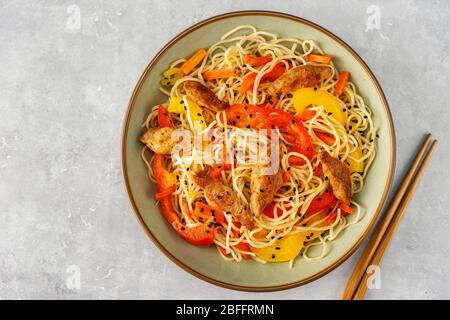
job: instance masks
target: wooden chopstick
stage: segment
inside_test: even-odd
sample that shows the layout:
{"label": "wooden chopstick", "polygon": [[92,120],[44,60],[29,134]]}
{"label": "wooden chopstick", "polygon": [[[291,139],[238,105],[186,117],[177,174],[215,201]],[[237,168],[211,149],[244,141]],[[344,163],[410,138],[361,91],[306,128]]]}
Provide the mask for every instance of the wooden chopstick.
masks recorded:
{"label": "wooden chopstick", "polygon": [[352,299],[360,283],[379,244],[383,238],[386,231],[403,197],[414,176],[414,174],[422,160],[431,140],[431,134],[428,133],[421,147],[395,195],[391,201],[385,214],[373,234],[355,267],[352,274],[348,280],[346,288],[343,293],[342,299],[347,300]]}
{"label": "wooden chopstick", "polygon": [[[370,265],[379,266],[380,263],[395,234],[409,204],[421,179],[435,149],[437,144],[437,140],[434,140],[423,161],[417,171],[413,180],[399,206],[382,240],[376,250],[370,262]],[[362,300],[367,290],[368,279],[370,275],[368,273],[364,273],[360,283],[353,297],[354,300]]]}

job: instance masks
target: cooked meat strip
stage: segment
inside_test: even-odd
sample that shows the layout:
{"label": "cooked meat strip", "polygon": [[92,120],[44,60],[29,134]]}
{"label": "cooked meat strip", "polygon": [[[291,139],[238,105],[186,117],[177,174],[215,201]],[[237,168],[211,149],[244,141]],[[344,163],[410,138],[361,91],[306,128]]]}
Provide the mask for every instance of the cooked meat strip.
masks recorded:
{"label": "cooked meat strip", "polygon": [[347,204],[349,204],[351,200],[352,192],[352,187],[350,175],[350,171],[345,163],[333,157],[326,151],[321,151],[318,157],[320,162],[321,162],[324,173],[329,179],[333,192],[337,199]]}
{"label": "cooked meat strip", "polygon": [[225,185],[218,180],[210,178],[206,170],[195,173],[194,180],[198,185],[204,189],[205,198],[208,204],[215,209],[227,212],[232,214],[233,218],[242,223],[242,225],[252,228],[253,224],[252,222],[253,218],[247,207],[240,202],[236,193],[233,189]]}
{"label": "cooked meat strip", "polygon": [[251,179],[250,188],[251,192],[250,201],[250,205],[251,211],[254,215],[259,216],[263,211],[273,200],[274,195],[281,187],[283,182],[281,170],[279,170],[277,174],[271,175],[262,175],[262,170],[261,166],[255,166],[252,170],[251,175]]}
{"label": "cooked meat strip", "polygon": [[268,93],[272,98],[275,103],[279,94],[286,94],[294,91],[301,88],[309,87],[313,87],[320,84],[324,80],[329,78],[332,74],[332,70],[330,67],[307,64],[302,66],[296,67],[288,71],[272,83],[268,89]]}
{"label": "cooked meat strip", "polygon": [[215,112],[218,112],[223,110],[229,106],[229,104],[218,99],[212,90],[207,87],[199,82],[188,80],[190,81],[185,81],[183,85],[186,92],[187,97],[200,106],[207,108]]}
{"label": "cooked meat strip", "polygon": [[159,128],[152,128],[148,129],[146,133],[139,140],[148,147],[154,152],[158,154],[170,154],[175,144],[171,137],[174,130],[173,128],[165,127]]}

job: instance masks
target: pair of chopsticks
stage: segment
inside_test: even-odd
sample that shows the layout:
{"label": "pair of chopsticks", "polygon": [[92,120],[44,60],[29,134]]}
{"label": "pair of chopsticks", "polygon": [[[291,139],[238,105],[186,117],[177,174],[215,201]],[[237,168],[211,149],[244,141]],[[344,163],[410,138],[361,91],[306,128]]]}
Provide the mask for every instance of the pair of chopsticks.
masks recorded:
{"label": "pair of chopsticks", "polygon": [[431,134],[427,134],[425,140],[416,156],[405,177],[388,207],[386,212],[373,234],[368,244],[355,267],[348,281],[342,296],[343,300],[362,300],[368,288],[368,282],[371,275],[367,272],[368,266],[379,266],[384,255],[387,250],[400,223],[407,207],[429,162],[432,154],[437,144],[437,140],[433,140]]}

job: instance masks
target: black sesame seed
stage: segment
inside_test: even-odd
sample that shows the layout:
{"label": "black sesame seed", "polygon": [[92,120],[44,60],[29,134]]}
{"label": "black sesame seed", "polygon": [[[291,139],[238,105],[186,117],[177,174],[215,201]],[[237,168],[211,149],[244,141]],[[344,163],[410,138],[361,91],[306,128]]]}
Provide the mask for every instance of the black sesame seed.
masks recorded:
{"label": "black sesame seed", "polygon": [[264,189],[260,189],[260,192],[263,193],[264,191]]}
{"label": "black sesame seed", "polygon": [[275,254],[272,254],[272,259],[275,259]]}
{"label": "black sesame seed", "polygon": [[309,240],[310,238],[310,236],[306,236],[306,239]]}
{"label": "black sesame seed", "polygon": [[280,247],[277,247],[274,249],[279,250],[280,250]]}
{"label": "black sesame seed", "polygon": [[379,138],[379,136],[380,135],[376,134],[376,138]]}

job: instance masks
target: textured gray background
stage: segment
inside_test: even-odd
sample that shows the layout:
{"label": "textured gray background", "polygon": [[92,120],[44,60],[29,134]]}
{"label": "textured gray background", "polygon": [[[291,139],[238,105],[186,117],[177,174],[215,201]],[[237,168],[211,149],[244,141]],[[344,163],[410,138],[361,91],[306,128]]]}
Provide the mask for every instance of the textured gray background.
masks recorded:
{"label": "textured gray background", "polygon": [[[448,152],[450,48],[450,2],[446,1],[197,1],[73,1],[1,1],[0,5],[0,299],[55,298],[62,299],[85,298],[150,298],[297,299],[338,298],[355,262],[359,252],[337,269],[319,280],[302,287],[275,293],[242,293],[216,287],[195,278],[174,265],[151,244],[133,216],[123,185],[120,166],[120,138],[123,116],[134,85],[150,59],[169,39],[191,24],[216,14],[243,9],[269,9],[287,12],[315,21],[343,38],[364,58],[381,82],[391,106],[397,132],[398,152],[396,183],[404,171],[423,134],[430,130],[442,141],[392,245],[383,262],[381,271],[382,289],[368,292],[367,298],[450,298],[449,257],[449,165]],[[381,15],[380,29],[366,31],[367,9],[370,5],[379,6]],[[67,8],[74,4],[81,8],[81,27],[78,31],[67,28]],[[67,288],[66,283],[72,264],[81,270],[81,286],[80,290]]]}

